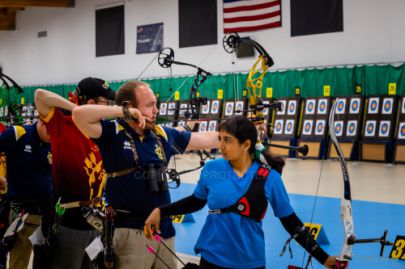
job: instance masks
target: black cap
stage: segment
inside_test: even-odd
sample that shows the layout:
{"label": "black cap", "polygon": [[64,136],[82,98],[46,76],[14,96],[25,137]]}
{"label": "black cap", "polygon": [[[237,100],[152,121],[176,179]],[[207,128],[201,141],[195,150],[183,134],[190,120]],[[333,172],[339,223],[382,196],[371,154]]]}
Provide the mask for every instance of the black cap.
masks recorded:
{"label": "black cap", "polygon": [[98,78],[88,77],[83,79],[78,83],[78,84],[76,88],[77,94],[82,97],[86,100],[93,99],[99,97],[103,97],[109,100],[115,100],[115,93],[110,87],[107,81]]}

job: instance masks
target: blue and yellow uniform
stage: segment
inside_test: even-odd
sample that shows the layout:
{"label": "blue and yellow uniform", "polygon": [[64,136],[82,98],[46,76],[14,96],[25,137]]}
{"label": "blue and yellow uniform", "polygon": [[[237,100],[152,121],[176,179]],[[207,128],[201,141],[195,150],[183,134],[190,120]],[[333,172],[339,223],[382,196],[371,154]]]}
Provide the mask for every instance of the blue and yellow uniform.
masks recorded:
{"label": "blue and yellow uniform", "polygon": [[5,152],[7,164],[8,197],[10,201],[19,200],[49,200],[51,197],[51,157],[50,144],[42,141],[39,137],[36,124],[31,125],[15,126],[10,127],[0,134],[0,151]]}
{"label": "blue and yellow uniform", "polygon": [[[148,191],[147,184],[144,171],[152,164],[159,165],[165,165],[165,160],[169,161],[171,156],[175,154],[184,152],[189,142],[191,136],[191,132],[180,132],[172,128],[157,126],[154,132],[150,132],[144,136],[139,136],[125,121],[119,120],[112,121],[101,121],[102,129],[102,134],[100,138],[94,140],[99,147],[101,152],[105,169],[108,174],[118,171],[121,171],[135,166],[145,170],[140,170],[121,176],[107,179],[106,190],[106,197],[112,208],[130,211],[127,217],[121,219],[117,218],[114,226],[124,228],[143,229],[144,223],[150,212],[156,207],[170,203],[170,196],[169,191],[152,192]],[[175,231],[170,219],[164,219],[161,224],[162,237],[167,238],[171,237],[175,235]],[[139,158],[137,164],[135,163],[131,140],[135,143],[136,151]],[[162,142],[160,147],[158,138]]]}
{"label": "blue and yellow uniform", "polygon": [[14,235],[14,240],[13,247],[10,253],[10,268],[27,268],[29,263],[32,250],[32,246],[29,237],[40,224],[40,214],[44,214],[50,212],[49,205],[52,195],[51,178],[51,157],[50,144],[45,142],[40,139],[37,128],[37,124],[32,125],[16,126],[10,127],[0,134],[0,151],[5,152],[7,163],[7,171],[8,199],[14,212],[30,213],[23,228]]}

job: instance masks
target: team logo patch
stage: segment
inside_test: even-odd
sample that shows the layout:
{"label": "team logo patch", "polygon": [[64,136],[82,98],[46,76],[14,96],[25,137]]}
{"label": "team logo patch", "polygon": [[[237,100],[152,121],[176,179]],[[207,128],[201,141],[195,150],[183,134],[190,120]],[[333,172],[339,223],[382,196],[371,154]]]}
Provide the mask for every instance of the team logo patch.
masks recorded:
{"label": "team logo patch", "polygon": [[31,153],[32,153],[32,146],[28,144],[26,146],[25,144],[24,152]]}

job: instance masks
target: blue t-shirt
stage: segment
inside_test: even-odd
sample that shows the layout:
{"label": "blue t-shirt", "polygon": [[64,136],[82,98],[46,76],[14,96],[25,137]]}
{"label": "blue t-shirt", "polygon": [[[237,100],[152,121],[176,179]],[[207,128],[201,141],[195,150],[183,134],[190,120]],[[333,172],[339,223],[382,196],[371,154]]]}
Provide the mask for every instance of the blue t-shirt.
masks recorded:
{"label": "blue t-shirt", "polygon": [[[102,129],[102,134],[100,138],[94,140],[101,152],[104,167],[107,173],[111,173],[130,168],[135,166],[134,156],[131,147],[131,142],[125,133],[127,132],[134,140],[139,160],[139,167],[146,168],[149,164],[163,165],[164,161],[164,156],[161,152],[156,136],[150,133],[141,137],[130,127],[124,121],[118,120],[112,121],[101,121]],[[115,178],[107,178],[106,191],[106,196],[107,200],[112,207],[116,209],[126,210],[131,212],[130,216],[118,218],[115,224],[116,227],[126,227],[130,228],[143,229],[144,223],[149,214],[154,208],[171,202],[169,191],[161,192],[148,192],[147,183],[142,172],[136,172]],[[169,161],[171,156],[175,154],[184,152],[189,142],[191,136],[191,132],[180,132],[172,128],[157,126],[156,131],[160,138],[167,161]],[[161,222],[162,237],[167,238],[172,236],[176,233],[170,219],[166,219]]]}
{"label": "blue t-shirt", "polygon": [[[213,214],[209,214],[195,246],[195,252],[200,253],[203,258],[212,263],[222,267],[235,268],[254,268],[265,266],[265,251],[264,234],[262,228],[262,223],[232,212],[233,213]],[[212,210],[225,208],[236,203],[247,191],[260,165],[259,163],[254,162],[242,178],[237,175],[227,160],[221,158],[206,163],[194,192],[194,194],[198,199],[207,200],[208,207]],[[276,217],[284,217],[293,213],[286,190],[279,173],[272,169],[266,180],[265,187],[265,195],[271,206]]]}
{"label": "blue t-shirt", "polygon": [[0,134],[0,151],[4,151],[6,155],[8,192],[8,196],[11,201],[16,200],[47,200],[51,199],[52,190],[51,175],[51,155],[50,144],[42,141],[38,135],[37,124],[32,125],[14,126],[10,127]]}

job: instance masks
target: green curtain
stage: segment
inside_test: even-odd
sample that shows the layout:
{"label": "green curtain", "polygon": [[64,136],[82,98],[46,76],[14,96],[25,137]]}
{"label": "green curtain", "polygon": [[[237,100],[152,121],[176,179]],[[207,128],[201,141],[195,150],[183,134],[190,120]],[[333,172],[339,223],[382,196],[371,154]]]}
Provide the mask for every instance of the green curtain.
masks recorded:
{"label": "green curtain", "polygon": [[[291,97],[295,95],[295,89],[299,88],[301,97],[315,97],[324,95],[324,86],[329,84],[331,97],[355,95],[356,91],[356,87],[360,86],[362,90],[362,94],[367,96],[374,95],[384,95],[388,94],[388,88],[390,83],[396,83],[396,95],[405,95],[405,82],[404,77],[405,63],[398,66],[388,65],[355,66],[351,67],[334,67],[297,70],[294,69],[282,71],[271,71],[266,74],[263,81],[262,97],[266,97],[266,88],[272,88],[272,98]],[[210,99],[216,99],[218,96],[218,90],[223,89],[223,99],[241,99],[246,88],[247,73],[229,73],[225,74],[219,74],[208,77],[199,89],[199,94]],[[167,78],[145,79],[144,81],[150,84],[155,93],[159,95],[160,100],[167,100],[174,97],[176,91],[179,91],[180,100],[184,100],[189,99],[189,93],[195,77],[195,75],[185,76]],[[17,94],[16,90],[8,91],[1,89],[0,96],[3,105],[6,103],[20,103],[23,96],[26,104],[33,103],[34,89],[43,88],[52,91],[65,97],[77,86],[74,84],[60,84],[58,85],[28,86],[24,87],[24,94]],[[109,83],[113,90],[118,90],[120,86],[128,81],[113,81]]]}

